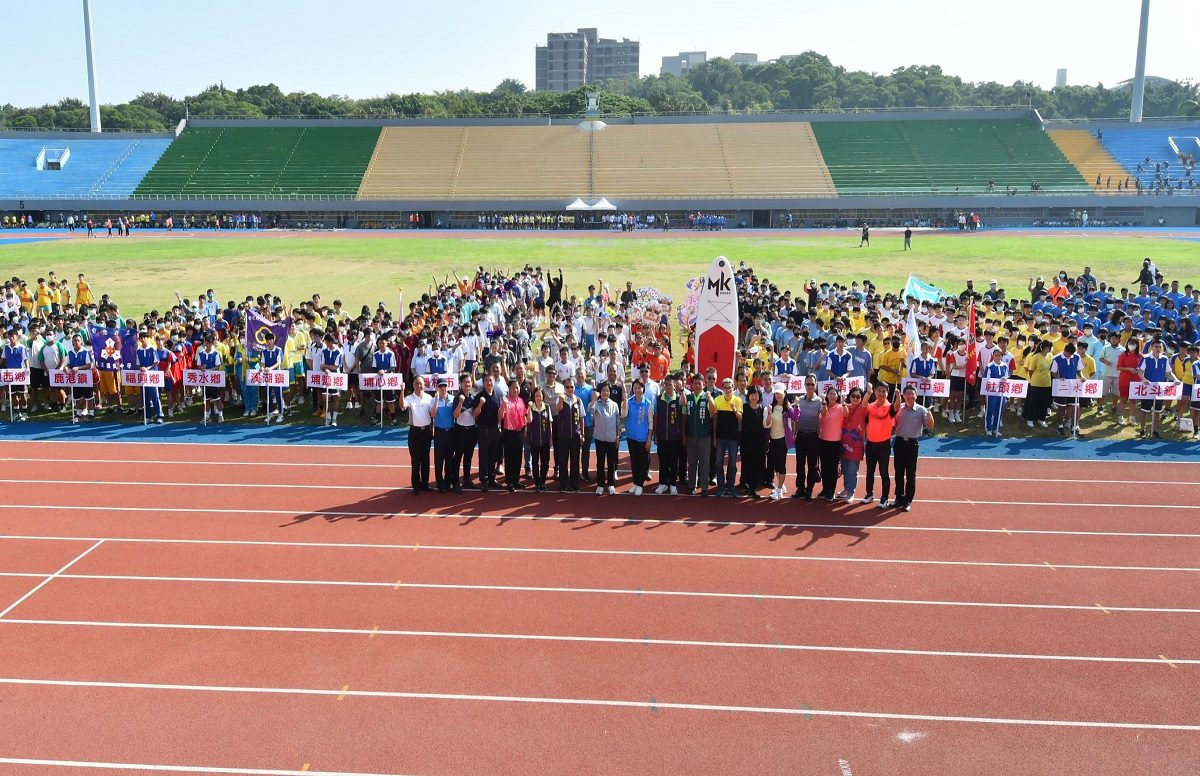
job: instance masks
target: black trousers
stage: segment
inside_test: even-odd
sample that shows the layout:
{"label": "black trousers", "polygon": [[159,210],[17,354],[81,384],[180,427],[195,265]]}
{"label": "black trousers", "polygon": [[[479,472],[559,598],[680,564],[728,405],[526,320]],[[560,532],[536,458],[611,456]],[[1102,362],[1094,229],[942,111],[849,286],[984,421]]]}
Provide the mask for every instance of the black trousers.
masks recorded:
{"label": "black trousers", "polygon": [[896,503],[900,505],[911,503],[915,495],[915,483],[918,454],[918,441],[896,438],[894,444],[894,460],[896,487]]}
{"label": "black trousers", "polygon": [[832,497],[836,491],[842,446],[840,440],[836,441],[819,440],[820,469],[822,486],[821,497]]}
{"label": "black trousers", "polygon": [[618,443],[596,440],[596,446],[597,472],[596,485],[606,487],[611,486],[615,487],[616,481],[616,472],[618,449]]}
{"label": "black trousers", "polygon": [[429,481],[430,449],[433,438],[431,425],[423,427],[410,427],[408,435],[408,447],[410,455],[412,468],[412,487],[416,490],[428,489]]}
{"label": "black trousers", "polygon": [[585,426],[583,439],[581,445],[581,472],[584,479],[590,481],[590,474],[591,454],[594,430],[594,426]]}
{"label": "black trousers", "polygon": [[560,488],[567,487],[574,489],[579,488],[580,444],[580,438],[572,436],[560,436],[555,450],[556,466],[558,473]]}
{"label": "black trousers", "polygon": [[487,427],[479,426],[478,431],[479,465],[478,469],[481,485],[490,485],[495,484],[496,467],[500,458],[500,430],[496,427]]}
{"label": "black trousers", "polygon": [[679,460],[679,452],[681,445],[681,440],[660,440],[657,446],[659,461],[659,478],[660,484],[668,486],[676,486],[680,478],[678,466]]}
{"label": "black trousers", "polygon": [[436,428],[434,432],[434,471],[437,488],[441,490],[453,487],[457,482],[457,470],[453,465],[455,445],[452,428]]}
{"label": "black trousers", "polygon": [[642,487],[648,478],[649,466],[649,454],[647,450],[645,441],[638,441],[626,438],[629,452],[633,485]]}
{"label": "black trousers", "polygon": [[891,439],[880,442],[867,442],[865,447],[866,469],[866,492],[873,495],[875,473],[878,468],[882,489],[880,499],[887,500],[890,493],[891,480],[889,471],[891,451]]}
{"label": "black trousers", "polygon": [[739,449],[741,459],[740,484],[747,489],[756,490],[764,483],[765,477],[766,446],[755,443],[747,445],[744,440]]}
{"label": "black trousers", "polygon": [[540,487],[545,485],[549,466],[550,453],[551,449],[549,445],[542,446],[530,446],[531,460],[531,474],[535,484]]}
{"label": "black trousers", "polygon": [[520,486],[521,463],[523,454],[524,431],[504,430],[502,434],[502,443],[504,454],[504,468],[507,486],[515,488]]}
{"label": "black trousers", "polygon": [[461,479],[458,484],[468,484],[471,480],[471,470],[478,433],[476,426],[464,426],[456,424],[454,428],[454,456],[453,467],[457,476],[461,466]]}
{"label": "black trousers", "polygon": [[819,435],[815,432],[799,432],[796,436],[796,472],[795,487],[797,492],[811,494],[812,488],[820,478],[819,457]]}

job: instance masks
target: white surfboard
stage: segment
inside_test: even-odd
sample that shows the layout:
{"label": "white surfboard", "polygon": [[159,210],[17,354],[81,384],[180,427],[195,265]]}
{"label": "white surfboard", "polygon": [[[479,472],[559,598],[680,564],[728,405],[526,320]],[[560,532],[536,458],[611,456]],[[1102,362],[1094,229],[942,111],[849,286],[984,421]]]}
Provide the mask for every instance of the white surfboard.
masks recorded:
{"label": "white surfboard", "polygon": [[732,377],[736,358],[739,315],[733,268],[730,261],[719,255],[711,264],[705,277],[696,306],[696,326],[695,367],[700,374],[711,367],[716,369],[718,381]]}

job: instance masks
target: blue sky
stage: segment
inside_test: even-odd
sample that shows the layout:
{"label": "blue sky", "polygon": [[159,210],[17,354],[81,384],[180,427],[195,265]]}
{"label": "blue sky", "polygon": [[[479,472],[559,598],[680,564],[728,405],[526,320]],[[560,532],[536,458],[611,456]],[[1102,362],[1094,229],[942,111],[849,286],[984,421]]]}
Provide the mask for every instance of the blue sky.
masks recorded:
{"label": "blue sky", "polygon": [[[286,91],[301,90],[358,97],[460,88],[489,89],[508,76],[533,86],[534,48],[550,32],[597,26],[603,36],[641,40],[641,74],[658,73],[661,57],[683,50],[705,50],[712,56],[751,51],[764,58],[813,49],[848,67],[882,73],[907,64],[937,64],[970,80],[1029,81],[1052,87],[1056,68],[1068,67],[1070,83],[1113,83],[1132,76],[1139,4],[1137,0],[1064,1],[1022,0],[960,4],[863,0],[845,3],[768,0],[737,5],[726,1],[563,3],[559,1],[416,3],[352,0],[333,3],[310,0],[208,0],[202,3],[92,0],[101,101],[123,102],[146,90],[185,96],[221,79],[228,87],[274,82]],[[0,50],[0,104],[38,105],[70,96],[86,99],[80,0],[39,0],[35,8],[11,16]],[[1176,79],[1200,77],[1193,46],[1176,30],[1200,30],[1200,3],[1195,0],[1153,0],[1148,73]],[[48,20],[57,20],[57,34],[48,34]]]}

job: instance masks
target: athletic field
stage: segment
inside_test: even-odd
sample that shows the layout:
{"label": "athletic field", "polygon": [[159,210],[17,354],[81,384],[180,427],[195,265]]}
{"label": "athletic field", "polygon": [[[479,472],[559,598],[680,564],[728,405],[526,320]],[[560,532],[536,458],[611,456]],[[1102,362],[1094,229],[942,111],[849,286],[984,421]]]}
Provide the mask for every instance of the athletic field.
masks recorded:
{"label": "athletic field", "polygon": [[1200,279],[1200,230],[1064,230],[970,232],[917,232],[913,239],[914,250],[905,254],[899,230],[875,230],[870,248],[860,248],[857,230],[731,230],[719,233],[657,232],[622,234],[583,232],[398,231],[216,233],[207,231],[165,233],[135,232],[131,238],[65,237],[4,245],[9,239],[50,236],[45,232],[0,232],[0,253],[5,275],[31,280],[52,270],[61,278],[86,272],[96,294],[109,293],[128,316],[173,305],[175,291],[193,297],[211,287],[224,302],[269,291],[289,302],[300,302],[315,293],[343,300],[349,310],[383,301],[394,308],[401,288],[409,301],[451,272],[470,273],[479,266],[511,270],[527,264],[563,270],[567,293],[583,294],[600,277],[614,287],[631,279],[635,287],[650,285],[682,300],[685,280],[701,273],[716,254],[747,263],[779,286],[798,291],[805,279],[846,282],[871,278],[882,291],[899,290],[910,272],[955,294],[969,277],[982,292],[995,277],[1011,298],[1027,297],[1028,278],[1064,270],[1074,277],[1088,264],[1099,279],[1126,286],[1136,278],[1142,257],[1151,256],[1166,276],[1188,282]]}

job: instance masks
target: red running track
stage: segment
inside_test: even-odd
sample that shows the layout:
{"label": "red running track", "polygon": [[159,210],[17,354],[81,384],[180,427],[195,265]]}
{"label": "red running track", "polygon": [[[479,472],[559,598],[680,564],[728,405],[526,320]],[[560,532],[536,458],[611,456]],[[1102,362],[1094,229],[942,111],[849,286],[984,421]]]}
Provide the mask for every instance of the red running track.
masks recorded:
{"label": "red running track", "polygon": [[518,493],[410,496],[403,451],[293,447],[263,448],[128,444],[3,443],[5,503],[0,514],[0,772],[333,773],[821,773],[1194,774],[1200,735],[1199,491],[1189,465],[926,460],[914,512],[881,511],[872,506]]}

